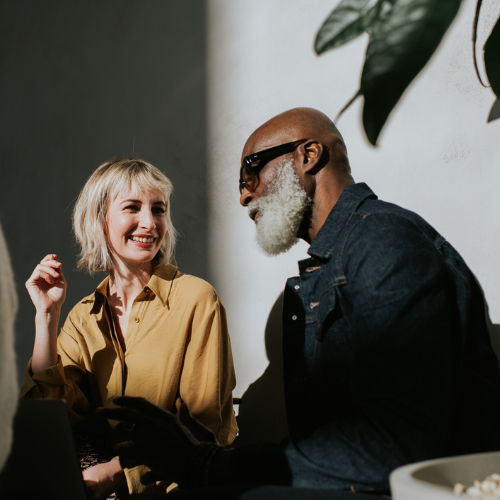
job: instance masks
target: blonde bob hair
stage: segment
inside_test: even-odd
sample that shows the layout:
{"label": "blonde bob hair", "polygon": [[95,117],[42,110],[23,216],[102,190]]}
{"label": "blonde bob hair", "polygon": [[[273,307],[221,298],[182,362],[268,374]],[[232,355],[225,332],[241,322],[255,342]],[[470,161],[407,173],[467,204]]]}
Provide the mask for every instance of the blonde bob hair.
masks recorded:
{"label": "blonde bob hair", "polygon": [[165,215],[167,228],[166,233],[160,248],[153,260],[155,265],[163,265],[169,263],[173,257],[176,238],[176,233],[171,220],[169,199],[172,191],[172,183],[161,171],[151,164],[143,160],[137,159],[113,159],[100,165],[90,177],[79,194],[73,213],[73,227],[76,238],[81,248],[80,257],[77,264],[78,268],[86,268],[90,274],[100,271],[111,273],[113,268],[111,254],[106,235],[106,219],[109,203],[117,197],[119,193],[127,193],[133,188],[142,191],[157,189],[164,193],[166,206]]}

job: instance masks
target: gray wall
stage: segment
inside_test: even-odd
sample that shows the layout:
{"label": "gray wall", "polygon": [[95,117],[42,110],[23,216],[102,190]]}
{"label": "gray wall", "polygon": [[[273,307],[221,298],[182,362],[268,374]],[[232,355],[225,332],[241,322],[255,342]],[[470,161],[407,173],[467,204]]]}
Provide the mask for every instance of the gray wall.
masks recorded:
{"label": "gray wall", "polygon": [[172,206],[174,223],[182,235],[176,253],[177,264],[185,272],[206,278],[207,213],[206,126],[205,1],[178,2],[171,0],[99,0],[71,1],[5,0],[0,2],[0,217],[13,263],[20,300],[16,329],[17,361],[20,381],[24,381],[24,369],[31,354],[34,337],[34,308],[22,284],[45,254],[55,252],[63,264],[68,283],[68,294],[62,313],[62,319],[80,298],[91,293],[104,274],[92,279],[84,272],[75,270],[77,249],[71,231],[71,215],[74,201],[86,179],[101,162],[112,157],[137,156],[153,163],[168,175],[174,184]]}

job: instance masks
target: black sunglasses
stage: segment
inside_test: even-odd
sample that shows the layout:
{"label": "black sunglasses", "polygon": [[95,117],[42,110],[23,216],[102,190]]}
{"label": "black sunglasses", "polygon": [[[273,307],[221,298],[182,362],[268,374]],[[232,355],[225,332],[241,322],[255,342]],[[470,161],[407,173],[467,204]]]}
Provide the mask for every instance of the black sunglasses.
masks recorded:
{"label": "black sunglasses", "polygon": [[240,195],[245,187],[250,192],[254,192],[258,185],[260,171],[265,167],[267,163],[278,157],[293,151],[301,144],[307,141],[307,139],[303,139],[276,146],[247,156],[243,158],[242,165],[240,171],[239,187]]}

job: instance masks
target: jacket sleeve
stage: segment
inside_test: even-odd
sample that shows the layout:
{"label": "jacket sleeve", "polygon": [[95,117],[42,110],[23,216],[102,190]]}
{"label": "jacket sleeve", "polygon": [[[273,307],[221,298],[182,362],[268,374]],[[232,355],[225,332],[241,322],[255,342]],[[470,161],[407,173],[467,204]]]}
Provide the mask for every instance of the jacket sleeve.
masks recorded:
{"label": "jacket sleeve", "polygon": [[57,343],[58,361],[55,365],[36,373],[32,372],[30,359],[26,371],[26,381],[21,390],[21,399],[58,399],[62,398],[67,401],[72,423],[80,422],[91,409],[89,400],[86,394],[87,390],[86,370],[81,350],[83,339],[71,318],[70,313],[58,337]]}

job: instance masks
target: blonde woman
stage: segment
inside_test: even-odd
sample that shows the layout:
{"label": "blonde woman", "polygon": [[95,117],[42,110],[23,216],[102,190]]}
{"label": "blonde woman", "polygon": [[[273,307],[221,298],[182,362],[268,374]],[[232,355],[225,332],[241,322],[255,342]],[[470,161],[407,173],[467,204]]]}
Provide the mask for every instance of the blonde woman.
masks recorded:
{"label": "blonde woman", "polygon": [[[112,399],[120,395],[141,396],[161,407],[171,411],[185,401],[191,413],[215,433],[222,445],[233,442],[237,429],[232,404],[232,390],[236,384],[224,309],[214,289],[203,280],[181,273],[171,262],[175,241],[175,231],[171,222],[169,198],[173,187],[167,177],[154,166],[142,160],[108,160],[93,173],[81,191],[73,213],[74,230],[82,251],[78,265],[91,272],[104,271],[110,275],[93,292],[73,308],[57,337],[60,312],[66,293],[66,281],[62,264],[54,253],[46,255],[25,284],[36,308],[36,334],[33,355],[27,367],[27,380],[21,392],[23,398],[64,398],[68,403],[72,419],[76,423],[88,420],[97,406],[112,406]],[[143,485],[141,481],[148,470],[143,466],[122,470],[117,459],[83,471],[90,499],[104,499],[115,490],[150,498],[156,494],[165,494],[166,485]]]}

